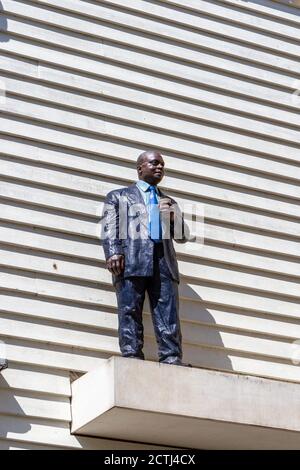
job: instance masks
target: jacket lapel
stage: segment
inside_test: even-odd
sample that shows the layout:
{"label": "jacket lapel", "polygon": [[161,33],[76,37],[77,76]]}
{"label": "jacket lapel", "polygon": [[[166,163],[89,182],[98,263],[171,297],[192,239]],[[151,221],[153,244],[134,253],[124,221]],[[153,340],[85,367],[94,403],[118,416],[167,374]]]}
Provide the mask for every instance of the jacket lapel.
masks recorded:
{"label": "jacket lapel", "polygon": [[[146,205],[143,197],[140,190],[137,185],[134,183],[128,187],[127,190],[127,196],[128,202],[130,206],[134,204],[143,204],[146,209]],[[158,186],[158,192],[159,198],[163,198],[168,197]]]}
{"label": "jacket lapel", "polygon": [[[146,205],[143,197],[139,189],[135,183],[127,187],[127,192],[128,212],[129,220],[132,216],[134,220],[136,217],[140,217],[139,222],[142,229],[144,233],[148,235],[148,213]],[[133,212],[131,209],[133,206]]]}
{"label": "jacket lapel", "polygon": [[157,189],[158,189],[159,196],[160,198],[164,198],[167,197],[162,190],[158,187]]}
{"label": "jacket lapel", "polygon": [[127,193],[127,197],[129,205],[137,204],[143,204],[145,207],[145,203],[142,195],[139,189],[135,183],[128,187]]}

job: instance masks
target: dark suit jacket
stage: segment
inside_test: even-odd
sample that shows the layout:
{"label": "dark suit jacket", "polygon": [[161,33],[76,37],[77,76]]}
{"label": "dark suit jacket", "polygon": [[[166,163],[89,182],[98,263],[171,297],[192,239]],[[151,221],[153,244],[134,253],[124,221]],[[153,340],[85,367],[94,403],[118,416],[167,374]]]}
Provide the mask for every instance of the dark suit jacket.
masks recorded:
{"label": "dark suit jacket", "polygon": [[[118,254],[124,255],[125,261],[125,269],[121,276],[113,276],[113,281],[114,285],[121,277],[142,276],[152,276],[153,272],[153,255],[154,243],[150,238],[148,234],[148,212],[142,194],[135,183],[127,187],[109,192],[106,197],[102,219],[102,231],[101,240],[104,250],[106,261],[112,256]],[[164,253],[167,264],[173,279],[179,283],[179,278],[178,265],[175,251],[173,245],[173,238],[177,242],[184,243],[190,240],[190,235],[188,227],[184,220],[176,201],[165,194],[158,187],[159,197],[169,197],[172,201],[176,208],[175,217],[179,217],[182,229],[183,238],[175,238],[174,231],[174,225],[171,223],[170,230],[171,238],[163,238]],[[139,231],[144,230],[145,237],[141,238],[132,238],[128,232],[130,224]],[[125,208],[127,220],[121,222],[121,207]],[[163,233],[167,233],[165,223],[163,220]],[[124,229],[125,222],[125,232],[122,236],[121,224]]]}

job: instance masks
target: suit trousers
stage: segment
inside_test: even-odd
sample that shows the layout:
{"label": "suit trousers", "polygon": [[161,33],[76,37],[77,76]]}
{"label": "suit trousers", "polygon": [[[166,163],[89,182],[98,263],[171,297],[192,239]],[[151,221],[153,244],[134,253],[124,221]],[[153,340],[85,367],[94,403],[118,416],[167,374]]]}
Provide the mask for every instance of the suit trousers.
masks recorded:
{"label": "suit trousers", "polygon": [[155,335],[158,346],[158,354],[160,362],[171,363],[182,360],[182,339],[179,316],[179,308],[178,283],[172,279],[164,255],[163,243],[155,243],[154,248],[154,252],[153,275],[145,277],[131,277],[123,278],[116,283],[116,290],[118,306],[119,332],[119,345],[123,357],[133,357],[144,359],[143,349],[144,341],[144,330],[142,320],[142,315],[146,291],[149,299]]}

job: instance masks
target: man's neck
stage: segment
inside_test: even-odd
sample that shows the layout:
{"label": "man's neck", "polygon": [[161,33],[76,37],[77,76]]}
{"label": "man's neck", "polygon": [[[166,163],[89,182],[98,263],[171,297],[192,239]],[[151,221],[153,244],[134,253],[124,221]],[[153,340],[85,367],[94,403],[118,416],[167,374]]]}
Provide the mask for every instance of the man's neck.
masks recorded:
{"label": "man's neck", "polygon": [[144,182],[150,185],[151,186],[155,186],[156,188],[157,184],[157,183],[154,182],[154,183],[141,179],[139,179],[139,181]]}

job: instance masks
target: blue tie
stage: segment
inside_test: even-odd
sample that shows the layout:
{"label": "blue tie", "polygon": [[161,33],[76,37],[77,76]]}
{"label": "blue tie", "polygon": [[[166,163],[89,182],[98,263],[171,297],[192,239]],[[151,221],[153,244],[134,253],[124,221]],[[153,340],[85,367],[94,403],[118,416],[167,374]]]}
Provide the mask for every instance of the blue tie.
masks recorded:
{"label": "blue tie", "polygon": [[150,193],[149,204],[149,229],[150,237],[156,244],[162,240],[162,228],[158,203],[158,200],[155,186],[149,186]]}

